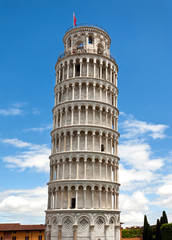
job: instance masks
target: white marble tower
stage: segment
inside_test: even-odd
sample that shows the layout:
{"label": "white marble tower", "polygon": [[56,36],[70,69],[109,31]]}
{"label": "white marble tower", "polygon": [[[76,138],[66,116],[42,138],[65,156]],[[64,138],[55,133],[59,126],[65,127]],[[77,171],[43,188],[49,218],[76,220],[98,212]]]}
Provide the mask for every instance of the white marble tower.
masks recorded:
{"label": "white marble tower", "polygon": [[117,77],[118,67],[114,59],[110,54],[110,46],[111,40],[106,31],[99,27],[89,26],[77,26],[67,31],[64,36],[63,41],[65,49],[64,54],[60,55],[55,66],[56,75],[55,96],[55,104],[53,110],[53,129],[51,133],[52,139],[52,150],[50,158],[50,177],[48,185],[48,207],[46,211],[46,240],[120,240],[119,182],[118,181],[118,166],[119,162],[118,153],[118,120],[117,97],[118,93],[117,84]]}

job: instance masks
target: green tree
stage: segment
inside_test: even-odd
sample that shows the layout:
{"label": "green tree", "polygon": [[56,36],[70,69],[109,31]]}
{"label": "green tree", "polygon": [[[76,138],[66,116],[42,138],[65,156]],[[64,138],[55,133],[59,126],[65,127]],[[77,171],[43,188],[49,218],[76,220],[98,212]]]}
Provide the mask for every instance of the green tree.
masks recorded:
{"label": "green tree", "polygon": [[145,214],[144,219],[144,225],[143,236],[143,240],[150,240],[150,227],[148,223],[147,217]]}
{"label": "green tree", "polygon": [[149,240],[153,240],[153,231],[151,227],[150,226],[149,224]]}
{"label": "green tree", "polygon": [[161,227],[162,239],[165,240],[171,240],[172,238],[172,222],[171,224],[165,223],[167,224],[163,224]]}
{"label": "green tree", "polygon": [[161,230],[160,229],[161,225],[159,219],[157,219],[156,230],[155,236],[155,240],[161,240],[162,239],[161,234]]}
{"label": "green tree", "polygon": [[161,215],[160,220],[160,226],[162,226],[163,222],[163,217]]}
{"label": "green tree", "polygon": [[168,219],[165,211],[163,211],[162,216],[163,220],[163,224],[168,223]]}

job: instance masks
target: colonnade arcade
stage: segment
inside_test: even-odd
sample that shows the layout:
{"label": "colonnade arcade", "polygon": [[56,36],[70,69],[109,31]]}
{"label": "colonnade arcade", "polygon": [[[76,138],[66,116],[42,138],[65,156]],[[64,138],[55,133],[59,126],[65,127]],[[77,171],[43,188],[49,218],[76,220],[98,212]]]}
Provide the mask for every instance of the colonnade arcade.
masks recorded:
{"label": "colonnade arcade", "polygon": [[61,127],[72,125],[98,125],[114,129],[116,131],[118,131],[118,112],[115,108],[111,107],[107,107],[106,104],[101,104],[93,103],[89,102],[85,103],[81,102],[64,104],[60,105],[53,110],[54,115],[53,116],[53,129],[55,129]]}
{"label": "colonnade arcade", "polygon": [[63,157],[63,158],[57,155],[56,159],[51,158],[50,167],[50,181],[73,179],[79,180],[80,179],[87,180],[85,179],[93,180],[97,179],[98,180],[110,181],[114,182],[118,182],[118,158],[113,159],[110,157],[98,157],[92,156],[92,155],[88,157],[82,156],[68,158]]}
{"label": "colonnade arcade", "polygon": [[82,57],[82,54],[80,54],[80,58],[78,58],[74,56],[71,58],[68,57],[68,60],[62,59],[56,66],[56,84],[66,79],[80,77],[90,77],[103,79],[117,86],[117,69],[113,61],[108,60],[110,59],[103,60],[106,58],[98,57],[94,57],[93,55],[93,58],[85,57],[85,53]]}
{"label": "colonnade arcade", "polygon": [[[106,185],[102,184],[90,184],[86,184],[64,185],[60,184],[59,187],[57,184],[53,189],[52,185],[49,189],[48,196],[49,196],[48,203],[50,209],[104,209],[118,209],[119,201],[119,194],[118,187],[114,186],[113,185],[113,184]],[[75,199],[75,203],[72,205],[71,199]]]}
{"label": "colonnade arcade", "polygon": [[86,129],[84,128],[74,128],[73,126],[73,130],[71,127],[70,130],[64,129],[59,130],[57,129],[53,131],[52,140],[52,154],[68,151],[72,152],[73,151],[92,151],[103,152],[116,155],[118,154],[118,135],[117,133],[107,129],[103,131],[98,129],[94,128],[94,131],[91,127]]}
{"label": "colonnade arcade", "polygon": [[113,85],[100,80],[86,79],[82,78],[78,81],[77,79],[73,80],[68,80],[59,84],[59,85],[55,87],[55,106],[60,103],[68,101],[79,100],[90,100],[99,101],[115,106],[117,109],[117,99],[118,89]]}

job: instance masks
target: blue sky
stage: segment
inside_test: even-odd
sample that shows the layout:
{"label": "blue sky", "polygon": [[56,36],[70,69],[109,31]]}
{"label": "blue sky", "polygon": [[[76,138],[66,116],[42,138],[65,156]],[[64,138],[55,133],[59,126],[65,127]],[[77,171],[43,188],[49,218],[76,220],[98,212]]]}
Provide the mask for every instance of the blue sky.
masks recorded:
{"label": "blue sky", "polygon": [[111,38],[111,53],[115,56],[119,69],[118,79],[119,95],[118,105],[120,110],[119,129],[121,135],[119,150],[121,159],[120,164],[120,177],[121,187],[120,196],[121,220],[127,225],[142,225],[144,214],[148,215],[149,223],[154,224],[164,209],[172,222],[172,122],[171,124],[172,114],[171,108],[172,104],[171,92],[172,88],[172,63],[171,59],[172,53],[171,43],[172,39],[171,25],[172,21],[172,3],[168,0],[160,1],[156,0],[146,1],[131,0],[113,1],[54,1],[36,0],[24,1],[0,0],[0,7],[0,132],[0,222],[44,223],[44,212],[46,208],[47,194],[46,184],[49,176],[48,158],[51,146],[50,132],[52,127],[52,110],[54,102],[54,96],[55,72],[54,67],[58,56],[63,50],[63,36],[65,32],[72,24],[73,10],[78,23],[87,23],[96,24],[106,29]]}

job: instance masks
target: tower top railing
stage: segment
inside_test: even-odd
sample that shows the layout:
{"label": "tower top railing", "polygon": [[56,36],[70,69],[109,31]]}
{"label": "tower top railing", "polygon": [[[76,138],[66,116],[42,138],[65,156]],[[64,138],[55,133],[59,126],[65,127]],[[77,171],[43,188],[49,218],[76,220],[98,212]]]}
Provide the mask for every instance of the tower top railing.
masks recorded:
{"label": "tower top railing", "polygon": [[[91,53],[96,54],[95,51],[88,49],[90,50],[87,50],[83,48],[84,49],[74,49],[69,51],[65,51],[59,54],[58,59],[57,57],[57,62],[63,58],[63,57],[76,54],[89,53]],[[97,53],[97,55],[102,56],[108,57],[114,61],[116,64],[116,61],[113,55],[111,54],[99,54]]]}
{"label": "tower top railing", "polygon": [[94,27],[104,31],[104,32],[108,33],[106,29],[100,26],[93,24],[85,23],[81,23],[83,24],[77,24],[76,26],[72,26],[65,31],[65,33],[66,33],[72,29],[74,29],[78,27]]}

